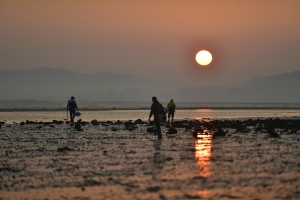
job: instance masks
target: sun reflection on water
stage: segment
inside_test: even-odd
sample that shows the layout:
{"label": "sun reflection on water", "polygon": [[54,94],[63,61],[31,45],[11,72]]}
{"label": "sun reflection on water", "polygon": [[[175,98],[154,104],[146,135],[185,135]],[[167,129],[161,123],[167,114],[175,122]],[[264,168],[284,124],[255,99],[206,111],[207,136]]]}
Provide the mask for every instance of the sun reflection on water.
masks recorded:
{"label": "sun reflection on water", "polygon": [[[197,176],[201,176],[206,178],[210,177],[210,162],[212,146],[212,135],[210,134],[201,134],[199,135],[198,135],[196,140],[195,141],[195,158],[197,161],[196,163],[199,170],[197,173]],[[211,192],[208,190],[201,190],[197,191],[197,193],[199,196],[206,197],[211,195]]]}
{"label": "sun reflection on water", "polygon": [[212,135],[198,135],[197,141],[196,139],[195,142],[195,157],[197,161],[197,166],[198,166],[200,170],[198,175],[201,176],[206,177],[206,178],[210,176],[210,169],[209,171],[210,165],[210,159],[211,155],[212,141],[211,139]]}

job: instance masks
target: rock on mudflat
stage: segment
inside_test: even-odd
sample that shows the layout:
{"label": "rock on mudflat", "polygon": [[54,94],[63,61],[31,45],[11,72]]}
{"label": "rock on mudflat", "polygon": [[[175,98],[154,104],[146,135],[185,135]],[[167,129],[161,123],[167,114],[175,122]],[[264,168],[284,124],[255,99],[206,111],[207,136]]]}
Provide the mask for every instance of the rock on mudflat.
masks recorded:
{"label": "rock on mudflat", "polygon": [[170,127],[167,133],[165,134],[177,134],[177,129],[173,127]]}
{"label": "rock on mudflat", "polygon": [[83,131],[83,129],[82,129],[80,124],[78,123],[76,123],[74,128],[78,131]]}
{"label": "rock on mudflat", "polygon": [[213,134],[213,137],[220,136],[226,136],[226,132],[224,131],[220,128],[219,127],[218,131]]}
{"label": "rock on mudflat", "polygon": [[158,186],[153,186],[155,187],[148,187],[146,190],[149,192],[157,192],[161,190],[162,189]]}
{"label": "rock on mudflat", "polygon": [[68,147],[62,147],[64,148],[58,148],[57,151],[58,152],[73,151],[74,150]]}
{"label": "rock on mudflat", "polygon": [[149,129],[148,127],[146,131],[151,133],[155,132],[156,129],[152,127],[149,127]]}

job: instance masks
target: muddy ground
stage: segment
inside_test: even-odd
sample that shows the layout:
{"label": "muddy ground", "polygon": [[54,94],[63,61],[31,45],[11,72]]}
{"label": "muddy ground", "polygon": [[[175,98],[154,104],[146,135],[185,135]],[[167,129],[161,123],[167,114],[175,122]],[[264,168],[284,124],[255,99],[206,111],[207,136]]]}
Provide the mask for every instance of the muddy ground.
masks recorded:
{"label": "muddy ground", "polygon": [[276,129],[280,137],[271,137],[265,130],[259,131],[249,125],[247,133],[231,128],[226,128],[227,136],[213,138],[209,135],[199,135],[196,140],[193,136],[193,129],[177,128],[178,134],[167,135],[168,128],[163,126],[163,140],[157,140],[153,133],[146,132],[149,127],[146,123],[134,125],[135,129],[126,129],[124,123],[94,125],[89,123],[82,126],[83,131],[77,131],[68,124],[41,125],[40,124],[23,124],[2,125],[0,132],[0,199],[254,199],[300,199],[300,136],[298,132],[293,133]]}

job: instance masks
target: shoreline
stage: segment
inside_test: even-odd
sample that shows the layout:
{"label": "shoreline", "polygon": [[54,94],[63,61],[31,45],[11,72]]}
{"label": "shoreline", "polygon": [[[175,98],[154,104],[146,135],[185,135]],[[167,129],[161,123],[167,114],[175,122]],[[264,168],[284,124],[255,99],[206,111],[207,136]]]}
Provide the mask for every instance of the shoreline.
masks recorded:
{"label": "shoreline", "polygon": [[[215,110],[300,110],[300,108],[298,107],[186,107],[188,108],[185,107],[181,108],[176,108],[176,110],[202,110],[206,109]],[[66,111],[66,109],[64,108],[19,108],[21,109],[13,108],[8,108],[6,109],[2,108],[1,110],[0,108],[0,112],[38,112],[47,111],[45,112],[54,111],[56,112],[61,111]],[[142,110],[150,110],[150,106],[149,108],[143,108],[145,107],[141,108],[83,108],[78,110],[81,111],[122,111],[135,110],[133,111]]]}

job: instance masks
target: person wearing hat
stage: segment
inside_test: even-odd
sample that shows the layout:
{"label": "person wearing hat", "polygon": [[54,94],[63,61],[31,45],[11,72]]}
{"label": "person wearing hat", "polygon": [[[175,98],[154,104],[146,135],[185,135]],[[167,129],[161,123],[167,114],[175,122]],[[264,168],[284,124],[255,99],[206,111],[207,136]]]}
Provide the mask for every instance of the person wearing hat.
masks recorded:
{"label": "person wearing hat", "polygon": [[76,103],[74,95],[73,97],[72,95],[69,101],[68,99],[67,109],[70,113],[70,122],[74,122],[74,119],[76,110],[78,111],[77,103]]}
{"label": "person wearing hat", "polygon": [[152,102],[153,102],[151,106],[151,109],[148,121],[150,121],[150,120],[153,114],[154,116],[154,122],[156,129],[156,131],[158,135],[158,137],[159,141],[162,137],[161,131],[160,124],[158,120],[158,115],[164,113],[164,109],[162,105],[162,104],[159,103],[156,97],[152,97]]}

